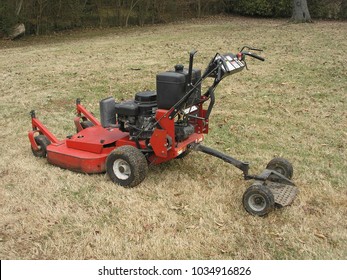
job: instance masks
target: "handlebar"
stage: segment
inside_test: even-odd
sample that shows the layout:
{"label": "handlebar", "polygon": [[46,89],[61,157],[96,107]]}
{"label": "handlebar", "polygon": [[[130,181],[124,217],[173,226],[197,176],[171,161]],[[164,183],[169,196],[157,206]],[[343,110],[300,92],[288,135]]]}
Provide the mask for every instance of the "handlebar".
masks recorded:
{"label": "handlebar", "polygon": [[[232,53],[227,53],[222,55],[218,53],[212,58],[205,71],[201,78],[204,79],[207,77],[212,77],[216,79],[215,82],[219,83],[223,78],[231,74],[234,74],[240,71],[244,68],[248,69],[245,57],[250,56],[261,61],[265,61],[265,59],[257,54],[249,51],[263,51],[260,49],[253,48],[245,46],[235,55]],[[192,55],[195,53],[191,53],[191,57]],[[246,48],[248,50],[243,50]]]}
{"label": "handlebar", "polygon": [[202,83],[205,79],[209,77],[214,78],[214,82],[208,89],[199,103],[200,104],[204,103],[205,101],[210,100],[210,103],[204,118],[208,119],[209,113],[210,115],[214,102],[214,91],[217,86],[224,77],[237,73],[241,71],[245,68],[248,69],[245,57],[247,55],[262,61],[266,61],[264,58],[254,53],[248,51],[244,51],[245,47],[249,50],[256,51],[262,51],[261,49],[257,49],[246,46],[244,46],[236,55],[232,53],[228,53],[221,55],[220,53],[216,53],[214,57],[210,61],[207,67],[199,79],[192,84],[191,78],[193,65],[193,58],[196,52],[195,50],[190,52],[189,72],[188,84],[189,82],[188,92],[170,109],[169,114],[170,119],[174,118],[178,113],[184,107],[188,100],[196,90]]}
{"label": "handlebar", "polygon": [[243,55],[247,55],[262,61],[264,61],[266,60],[262,57],[254,53],[249,52],[245,51],[241,51],[242,56]]}

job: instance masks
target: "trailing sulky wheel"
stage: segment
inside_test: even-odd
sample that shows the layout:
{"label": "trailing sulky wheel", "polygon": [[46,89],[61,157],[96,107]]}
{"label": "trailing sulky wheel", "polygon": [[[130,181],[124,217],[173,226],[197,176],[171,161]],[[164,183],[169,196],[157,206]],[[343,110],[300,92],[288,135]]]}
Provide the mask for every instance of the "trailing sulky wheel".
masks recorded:
{"label": "trailing sulky wheel", "polygon": [[107,173],[113,182],[120,185],[124,187],[134,187],[142,182],[145,178],[147,174],[148,170],[148,166],[147,161],[145,157],[141,151],[136,148],[132,146],[125,145],[115,149],[108,156],[106,162],[106,169]]}
{"label": "trailing sulky wheel", "polygon": [[35,141],[38,146],[39,150],[35,150],[31,147],[33,154],[37,157],[41,157],[45,158],[47,155],[47,146],[51,144],[51,143],[47,138],[47,137],[43,135],[39,135],[34,137]]}
{"label": "trailing sulky wheel", "polygon": [[271,211],[273,210],[275,204],[274,197],[272,193],[266,185],[256,183],[252,185],[251,185],[245,192],[243,196],[243,205],[246,211],[253,215],[262,216],[266,215],[267,214]]}
{"label": "trailing sulky wheel", "polygon": [[293,173],[293,167],[291,163],[287,160],[283,158],[279,157],[273,159],[267,164],[266,169],[273,170],[281,174],[287,178],[290,179],[292,179]]}

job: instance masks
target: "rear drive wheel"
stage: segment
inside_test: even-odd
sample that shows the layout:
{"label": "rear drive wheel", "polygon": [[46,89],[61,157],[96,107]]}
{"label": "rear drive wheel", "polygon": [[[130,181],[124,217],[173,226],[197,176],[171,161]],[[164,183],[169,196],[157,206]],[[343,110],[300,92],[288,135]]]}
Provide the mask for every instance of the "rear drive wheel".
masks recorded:
{"label": "rear drive wheel", "polygon": [[145,157],[140,150],[132,146],[125,145],[115,149],[108,156],[106,160],[106,169],[107,173],[113,182],[124,187],[134,187],[142,182],[145,178],[147,174],[148,170],[148,166],[147,161]]}
{"label": "rear drive wheel", "polygon": [[258,184],[253,184],[246,190],[243,196],[243,205],[246,211],[253,215],[262,216],[263,216],[267,214],[274,209],[275,201],[274,202],[274,197],[272,193],[266,185]]}
{"label": "rear drive wheel", "polygon": [[39,135],[34,137],[35,141],[38,146],[39,150],[34,150],[32,146],[31,148],[33,153],[35,157],[41,157],[45,158],[47,155],[47,146],[51,144],[51,143],[47,138],[47,137],[43,135]]}
{"label": "rear drive wheel", "polygon": [[266,169],[273,170],[281,174],[287,178],[290,179],[292,179],[293,173],[293,167],[291,163],[287,160],[284,158],[278,157],[273,159],[267,164]]}

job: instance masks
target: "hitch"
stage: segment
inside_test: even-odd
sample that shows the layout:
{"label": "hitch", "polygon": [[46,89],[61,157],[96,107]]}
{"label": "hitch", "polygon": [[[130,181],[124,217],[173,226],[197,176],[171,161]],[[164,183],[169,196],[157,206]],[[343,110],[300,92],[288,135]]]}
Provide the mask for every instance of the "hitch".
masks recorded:
{"label": "hitch", "polygon": [[213,156],[223,160],[224,161],[230,164],[231,164],[242,171],[245,179],[249,177],[248,173],[249,171],[249,163],[240,161],[227,155],[220,152],[211,148],[204,146],[200,144],[197,144],[193,146],[193,149],[199,151]]}

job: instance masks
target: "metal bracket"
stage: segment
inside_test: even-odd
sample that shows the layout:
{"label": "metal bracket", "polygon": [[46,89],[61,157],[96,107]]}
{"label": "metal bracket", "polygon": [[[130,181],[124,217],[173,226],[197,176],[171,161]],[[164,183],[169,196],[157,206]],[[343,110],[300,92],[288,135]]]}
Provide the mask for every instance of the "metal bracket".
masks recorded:
{"label": "metal bracket", "polygon": [[36,115],[35,110],[31,110],[30,113],[31,118],[36,118]]}
{"label": "metal bracket", "polygon": [[263,181],[268,181],[276,183],[286,184],[288,185],[295,186],[294,182],[289,179],[280,173],[273,170],[266,169],[259,175],[247,175],[245,179],[248,180],[254,179],[255,180]]}

